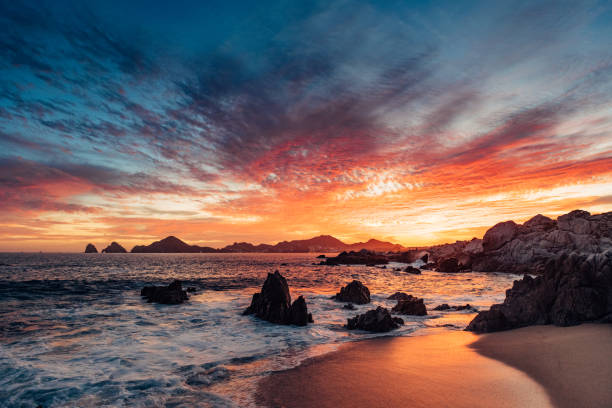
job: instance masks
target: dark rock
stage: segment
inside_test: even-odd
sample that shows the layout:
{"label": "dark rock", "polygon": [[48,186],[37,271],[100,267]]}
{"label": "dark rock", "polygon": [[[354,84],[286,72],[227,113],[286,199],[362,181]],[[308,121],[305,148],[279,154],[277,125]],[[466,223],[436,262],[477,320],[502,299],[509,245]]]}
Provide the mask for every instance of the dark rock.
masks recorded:
{"label": "dark rock", "polygon": [[202,247],[195,245],[190,245],[174,236],[169,236],[159,241],[155,241],[149,245],[139,245],[132,248],[131,252],[134,253],[210,253],[219,252],[215,249],[210,247]]}
{"label": "dark rock", "polygon": [[397,328],[404,323],[402,319],[390,316],[391,315],[387,309],[379,306],[375,309],[368,311],[353,318],[347,319],[347,329],[352,330],[356,329],[374,332],[387,332]]}
{"label": "dark rock", "polygon": [[420,269],[411,266],[407,266],[403,271],[411,274],[421,274],[421,273]]}
{"label": "dark rock", "polygon": [[187,287],[186,291],[190,293],[196,292],[196,288],[194,287]]}
{"label": "dark rock", "polygon": [[318,255],[317,258],[324,259],[326,258],[326,255],[322,254],[320,255]]}
{"label": "dark rock", "polygon": [[428,263],[429,255],[430,254],[426,254],[424,255],[419,259],[421,260],[426,264]]}
{"label": "dark rock", "polygon": [[439,311],[443,311],[450,310],[459,311],[468,310],[474,311],[478,310],[469,304],[453,306],[449,306],[448,304],[442,304],[437,306],[432,310]]}
{"label": "dark rock", "polygon": [[375,252],[364,249],[358,251],[342,252],[337,257],[331,257],[326,259],[326,264],[333,265],[351,265],[360,264],[369,266],[373,266],[382,264],[386,264],[389,262],[386,256]]}
{"label": "dark rock", "polygon": [[405,300],[413,298],[413,296],[407,294],[402,292],[397,292],[387,298],[389,300]]}
{"label": "dark rock", "polygon": [[556,222],[548,217],[539,214],[522,224],[530,230],[535,231],[546,231],[551,229],[556,226]]}
{"label": "dark rock", "polygon": [[496,224],[485,233],[482,244],[485,251],[489,251],[497,249],[513,239],[517,234],[519,230],[519,226],[512,221],[507,221]]}
{"label": "dark rock", "polygon": [[255,314],[257,317],[270,322],[280,324],[291,324],[304,326],[309,322],[313,322],[312,315],[308,313],[305,300],[301,295],[292,305],[288,286],[284,277],[277,270],[273,274],[269,273],[260,293],[254,293],[251,304],[243,313],[244,315]]}
{"label": "dark rock", "polygon": [[431,262],[426,264],[422,266],[421,265],[421,269],[428,270],[435,270],[437,267],[437,263],[433,262]]}
{"label": "dark rock", "polygon": [[120,245],[116,242],[112,242],[109,246],[102,250],[102,253],[127,253],[127,251]]}
{"label": "dark rock", "polygon": [[397,300],[399,301],[392,309],[393,312],[400,314],[422,316],[427,315],[427,311],[422,298],[419,298],[408,295],[411,298]]}
{"label": "dark rock", "polygon": [[354,310],[356,309],[354,305],[351,303],[349,303],[342,306],[344,307],[342,308],[350,310]]}
{"label": "dark rock", "polygon": [[154,302],[164,304],[180,304],[189,299],[186,293],[182,288],[182,285],[180,281],[176,280],[167,286],[145,286],[141,291],[141,296],[145,297],[149,303]]}
{"label": "dark rock", "polygon": [[338,301],[345,302],[351,302],[357,304],[365,304],[370,303],[370,293],[369,289],[365,286],[358,280],[354,280],[346,286],[340,289],[340,292],[336,294],[333,298]]}
{"label": "dark rock", "polygon": [[438,265],[437,271],[442,272],[453,273],[460,272],[460,269],[458,261],[456,258],[448,258],[440,261]]}
{"label": "dark rock", "polygon": [[96,247],[92,244],[91,243],[87,244],[85,251],[83,252],[85,253],[98,253],[98,251]]}
{"label": "dark rock", "polygon": [[512,288],[506,291],[506,298],[502,304],[493,305],[490,310],[480,312],[465,329],[476,332],[489,332],[539,324],[552,324],[560,326],[568,326],[590,321],[607,320],[612,314],[612,250],[603,253],[587,255],[574,253],[562,255],[546,264],[543,274],[535,279],[527,275],[521,280],[515,281]]}

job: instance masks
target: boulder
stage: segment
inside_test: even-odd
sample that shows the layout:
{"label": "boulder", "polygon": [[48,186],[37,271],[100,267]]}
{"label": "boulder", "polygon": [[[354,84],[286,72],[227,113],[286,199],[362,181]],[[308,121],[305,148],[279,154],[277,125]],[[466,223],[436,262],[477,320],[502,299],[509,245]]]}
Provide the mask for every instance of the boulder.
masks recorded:
{"label": "boulder", "polygon": [[404,270],[404,272],[406,272],[410,274],[421,274],[421,273],[420,269],[416,268],[412,266],[407,266]]}
{"label": "boulder", "polygon": [[102,250],[102,253],[127,253],[127,251],[120,245],[116,242],[112,242],[109,246]]}
{"label": "boulder", "polygon": [[346,286],[340,289],[340,292],[336,294],[333,298],[338,301],[345,302],[349,302],[357,304],[365,304],[370,303],[370,293],[369,289],[358,280],[354,280]]}
{"label": "boulder", "polygon": [[497,331],[538,324],[554,324],[560,326],[569,326],[591,321],[608,320],[612,319],[612,250],[603,253],[587,255],[574,253],[562,255],[547,262],[542,275],[535,278],[527,275],[521,280],[515,281],[512,288],[506,291],[506,298],[502,304],[493,305],[490,310],[480,312],[465,329],[479,333]]}
{"label": "boulder", "polygon": [[352,330],[356,329],[374,332],[387,332],[397,328],[404,323],[401,318],[393,317],[391,315],[387,309],[379,306],[375,309],[370,310],[363,314],[357,315],[356,317],[347,319],[347,329]]}
{"label": "boulder", "polygon": [[409,298],[403,299],[398,300],[398,303],[392,309],[393,312],[398,314],[411,315],[422,316],[427,315],[427,311],[422,298],[419,298],[409,295],[408,294]]}
{"label": "boulder", "polygon": [[85,251],[83,252],[85,253],[98,253],[98,251],[96,247],[92,244],[91,243],[87,244]]}
{"label": "boulder", "polygon": [[519,228],[517,224],[512,221],[505,221],[497,224],[488,230],[486,232],[483,238],[483,242],[482,242],[484,251],[489,251],[498,249],[506,243],[510,241],[517,235]]}
{"label": "boulder", "polygon": [[321,259],[325,259],[326,257],[326,255],[322,254],[320,255],[318,255],[317,258]]}
{"label": "boulder", "polygon": [[447,304],[442,304],[437,306],[432,310],[439,311],[445,311],[449,310],[458,311],[468,310],[472,311],[476,311],[477,309],[469,304],[453,306],[451,306]]}
{"label": "boulder", "polygon": [[413,297],[403,292],[397,292],[395,293],[387,298],[387,299],[392,300],[403,300],[410,299]]}
{"label": "boulder", "polygon": [[435,270],[437,267],[438,266],[437,263],[433,262],[431,262],[421,266],[421,269],[426,270]]}
{"label": "boulder", "polygon": [[291,305],[291,298],[286,280],[277,270],[273,273],[269,273],[260,292],[253,295],[251,304],[243,313],[243,315],[255,314],[259,318],[273,323],[282,324],[290,324],[304,326],[313,322],[312,315],[308,313],[305,299],[301,296]]}
{"label": "boulder", "polygon": [[449,258],[441,260],[438,264],[438,266],[437,271],[442,272],[453,273],[460,272],[459,262],[458,262],[457,258]]}
{"label": "boulder", "polygon": [[163,304],[180,304],[189,299],[186,293],[182,288],[182,285],[180,281],[176,280],[167,286],[145,286],[141,291],[141,296],[146,298],[149,303],[153,302]]}
{"label": "boulder", "polygon": [[526,221],[523,225],[532,231],[546,231],[551,229],[556,226],[556,222],[550,218],[539,214]]}

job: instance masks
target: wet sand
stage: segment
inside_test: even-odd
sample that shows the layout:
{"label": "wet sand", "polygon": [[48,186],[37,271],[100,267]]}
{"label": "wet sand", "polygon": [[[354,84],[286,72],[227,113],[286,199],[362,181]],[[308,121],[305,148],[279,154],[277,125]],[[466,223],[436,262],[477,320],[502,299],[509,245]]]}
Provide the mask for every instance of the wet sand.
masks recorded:
{"label": "wet sand", "polygon": [[276,373],[260,381],[257,398],[261,405],[274,407],[404,407],[551,407],[549,396],[542,386],[521,371],[480,354],[468,346],[479,338],[475,335],[464,331],[423,336],[377,339],[345,344],[337,351],[308,361],[294,369]]}
{"label": "wet sand", "polygon": [[555,406],[563,408],[578,407],[612,407],[612,325],[594,324],[585,324],[572,327],[536,326],[499,333],[494,333],[481,336],[479,340],[470,346],[481,354],[504,362],[523,371],[544,386]]}

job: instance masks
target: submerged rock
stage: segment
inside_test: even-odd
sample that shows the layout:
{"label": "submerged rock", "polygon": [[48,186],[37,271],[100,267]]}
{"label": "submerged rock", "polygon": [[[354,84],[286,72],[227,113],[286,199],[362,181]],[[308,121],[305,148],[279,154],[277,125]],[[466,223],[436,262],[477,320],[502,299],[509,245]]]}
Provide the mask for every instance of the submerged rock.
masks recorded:
{"label": "submerged rock", "polygon": [[350,310],[354,310],[357,308],[351,303],[350,303],[343,305],[343,308],[346,309]]}
{"label": "submerged rock", "polygon": [[354,280],[346,286],[342,288],[339,293],[332,297],[334,299],[338,301],[345,302],[351,302],[357,304],[365,304],[370,303],[370,293],[369,289],[358,280]]}
{"label": "submerged rock", "polygon": [[96,247],[92,244],[91,243],[87,244],[85,251],[83,252],[85,253],[98,253],[98,251]]}
{"label": "submerged rock", "polygon": [[490,310],[480,312],[465,329],[477,333],[497,331],[538,324],[554,324],[560,326],[569,326],[591,321],[610,320],[612,316],[612,250],[603,253],[590,255],[572,254],[564,254],[546,264],[543,274],[535,278],[527,275],[521,280],[515,281],[512,288],[506,291],[506,298],[503,303],[491,306]]}
{"label": "submerged rock", "polygon": [[477,309],[469,304],[453,306],[449,306],[448,304],[442,304],[437,306],[432,310],[439,311],[444,311],[448,310],[461,311],[466,310],[477,311]]}
{"label": "submerged rock", "polygon": [[269,273],[260,292],[253,295],[251,304],[243,313],[243,315],[254,314],[259,318],[273,323],[282,324],[291,324],[303,326],[313,322],[312,315],[308,312],[305,299],[301,296],[291,305],[291,298],[286,280],[277,270],[273,273]]}
{"label": "submerged rock", "polygon": [[386,332],[395,329],[404,324],[402,318],[392,317],[387,309],[379,306],[375,309],[370,310],[363,314],[358,315],[353,318],[347,319],[347,329],[352,330],[356,329],[374,332]]}
{"label": "submerged rock", "polygon": [[404,273],[405,272],[412,274],[421,274],[421,270],[412,266],[408,266],[404,269]]}
{"label": "submerged rock", "polygon": [[189,299],[188,298],[186,291],[182,290],[182,285],[180,281],[176,280],[167,286],[145,286],[141,291],[141,296],[145,297],[149,303],[154,302],[164,304],[180,304]]}
{"label": "submerged rock", "polygon": [[422,316],[427,315],[426,307],[425,307],[423,299],[408,295],[408,298],[399,299],[397,304],[392,308],[392,311],[399,314],[411,315]]}
{"label": "submerged rock", "polygon": [[127,251],[120,245],[116,242],[112,242],[109,246],[102,250],[102,253],[127,253]]}
{"label": "submerged rock", "polygon": [[388,259],[385,255],[379,254],[373,251],[363,249],[359,251],[352,251],[348,252],[344,251],[335,257],[331,257],[326,259],[325,263],[329,265],[351,265],[360,264],[370,266],[389,263]]}

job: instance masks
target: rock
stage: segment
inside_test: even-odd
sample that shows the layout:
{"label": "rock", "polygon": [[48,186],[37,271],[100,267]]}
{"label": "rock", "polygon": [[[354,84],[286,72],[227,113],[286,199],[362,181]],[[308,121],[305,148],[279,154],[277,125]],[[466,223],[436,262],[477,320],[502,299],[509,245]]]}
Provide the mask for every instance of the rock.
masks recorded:
{"label": "rock", "polygon": [[418,258],[426,264],[427,264],[429,258],[429,254],[425,253],[422,257]]}
{"label": "rock", "polygon": [[176,280],[167,286],[145,286],[141,291],[141,296],[145,297],[149,303],[154,302],[164,304],[180,304],[189,299],[186,292],[182,290],[182,285],[180,281]]}
{"label": "rock", "polygon": [[192,293],[196,292],[196,288],[194,287],[187,287],[186,291],[190,293]]}
{"label": "rock", "polygon": [[312,315],[308,313],[305,299],[301,295],[292,305],[288,286],[284,277],[277,270],[273,274],[269,273],[260,292],[253,295],[251,304],[243,313],[243,315],[254,314],[259,318],[273,323],[282,324],[292,324],[302,326],[313,322]]}
{"label": "rock", "polygon": [[329,258],[326,259],[326,264],[331,265],[351,265],[360,264],[369,266],[373,266],[382,264],[386,264],[389,262],[386,256],[375,252],[364,249],[359,251],[341,252],[338,256]]}
{"label": "rock", "polygon": [[413,298],[412,296],[402,292],[397,292],[387,298],[389,300],[405,300]]}
{"label": "rock", "polygon": [[560,230],[564,230],[572,232],[576,234],[591,234],[591,226],[589,221],[590,213],[586,211],[580,210],[575,210],[567,214],[560,216],[557,220],[558,226]]}
{"label": "rock", "polygon": [[421,269],[426,270],[435,270],[437,267],[438,266],[437,263],[433,262],[431,262],[426,264],[422,266],[421,265]]}
{"label": "rock", "polygon": [[421,273],[420,269],[411,266],[407,266],[403,271],[411,274],[421,274]]}
{"label": "rock", "polygon": [[488,230],[486,232],[483,238],[483,248],[485,251],[489,251],[497,249],[513,239],[517,234],[519,229],[517,224],[512,221],[505,221],[497,224]]}
{"label": "rock", "polygon": [[407,299],[399,299],[397,305],[392,308],[392,311],[399,314],[411,315],[422,316],[427,315],[427,311],[422,298],[419,298],[407,295],[411,297]]}
{"label": "rock", "polygon": [[322,254],[320,255],[318,255],[317,258],[324,259],[326,258],[326,255]]}
{"label": "rock", "polygon": [[349,303],[342,306],[344,307],[342,308],[350,310],[354,310],[356,309],[354,305],[351,303]]}
{"label": "rock", "polygon": [[506,298],[502,304],[493,305],[490,310],[480,312],[465,329],[479,333],[497,331],[538,324],[552,324],[560,326],[576,325],[584,322],[610,319],[612,315],[612,250],[603,253],[587,255],[574,253],[563,255],[547,262],[543,274],[535,279],[527,275],[521,280],[515,281],[512,288],[506,291]]}
{"label": "rock", "polygon": [[379,306],[375,309],[370,310],[363,314],[357,315],[356,317],[347,319],[347,329],[352,330],[356,329],[374,332],[387,332],[397,328],[404,323],[402,319],[390,316],[391,315],[387,309]]}
{"label": "rock", "polygon": [[556,226],[556,222],[550,218],[542,215],[538,214],[529,220],[524,223],[523,225],[532,231],[546,231],[551,229]]}
{"label": "rock", "polygon": [[365,286],[358,280],[354,280],[346,286],[340,289],[340,292],[336,294],[333,298],[338,301],[345,302],[349,302],[357,304],[365,304],[370,303],[370,293],[369,289]]}
{"label": "rock", "polygon": [[87,244],[85,251],[83,252],[85,253],[98,253],[98,251],[96,247],[92,244],[91,243]]}
{"label": "rock", "polygon": [[109,246],[102,250],[102,253],[127,253],[127,251],[120,245],[116,242],[112,242]]}
{"label": "rock", "polygon": [[469,304],[453,306],[449,306],[448,304],[442,304],[437,306],[432,310],[439,311],[443,311],[452,310],[457,311],[470,310],[474,311],[478,310]]}
{"label": "rock", "polygon": [[440,272],[455,273],[460,271],[458,260],[455,258],[449,258],[441,260],[438,264],[437,272],[438,271]]}

